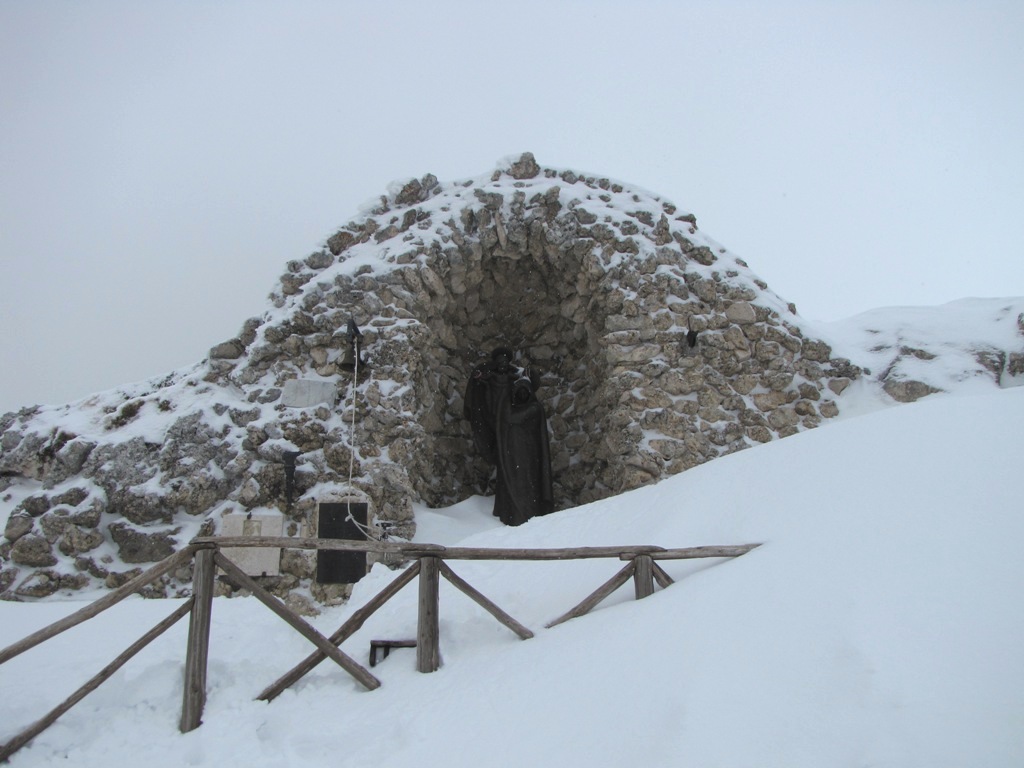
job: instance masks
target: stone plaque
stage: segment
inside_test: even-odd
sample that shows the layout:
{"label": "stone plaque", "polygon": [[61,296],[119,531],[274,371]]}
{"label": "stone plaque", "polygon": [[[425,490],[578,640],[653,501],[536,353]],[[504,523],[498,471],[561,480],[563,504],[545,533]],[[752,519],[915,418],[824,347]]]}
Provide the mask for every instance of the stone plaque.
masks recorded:
{"label": "stone plaque", "polygon": [[317,406],[323,404],[333,407],[337,398],[337,389],[334,382],[326,381],[299,379],[292,379],[284,383],[282,401],[285,406],[301,408]]}
{"label": "stone plaque", "polygon": [[[264,513],[254,513],[250,516],[244,513],[228,513],[222,517],[220,536],[283,537],[284,517],[278,514]],[[275,576],[280,574],[280,549],[267,547],[233,547],[222,549],[224,555],[250,576]]]}

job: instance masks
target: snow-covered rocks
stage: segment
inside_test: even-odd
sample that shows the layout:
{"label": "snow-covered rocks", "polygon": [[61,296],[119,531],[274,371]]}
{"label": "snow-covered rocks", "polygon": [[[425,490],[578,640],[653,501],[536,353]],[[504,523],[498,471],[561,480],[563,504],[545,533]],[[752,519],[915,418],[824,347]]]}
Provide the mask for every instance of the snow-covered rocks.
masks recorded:
{"label": "snow-covered rocks", "polygon": [[[126,564],[151,562],[204,530],[214,530],[224,513],[256,511],[283,515],[289,537],[316,531],[318,503],[352,498],[369,503],[373,530],[408,539],[415,533],[414,502],[440,508],[485,491],[489,470],[474,454],[461,403],[469,371],[496,346],[509,346],[542,377],[539,395],[549,416],[556,508],[564,509],[643,486],[725,454],[817,426],[838,414],[868,364],[891,389],[907,378],[939,391],[943,384],[862,353],[863,342],[832,328],[834,338],[800,317],[738,258],[698,230],[695,217],[653,193],[599,176],[542,167],[528,153],[477,179],[443,183],[431,175],[394,184],[374,205],[328,238],[322,250],[288,264],[267,309],[193,368],[60,407],[29,409],[0,418],[0,500],[17,518],[0,547],[0,594],[17,599],[67,585],[116,586],[133,570]],[[309,567],[285,569],[268,586],[282,595],[329,594],[312,585]],[[350,319],[362,329],[365,363],[354,373],[345,367]],[[1018,336],[991,346],[1009,377],[1023,346]],[[170,595],[188,590],[189,573],[170,574],[155,590]],[[68,491],[80,496],[75,506],[57,500]],[[297,400],[296,389],[318,395]],[[885,349],[909,346],[896,338]]]}

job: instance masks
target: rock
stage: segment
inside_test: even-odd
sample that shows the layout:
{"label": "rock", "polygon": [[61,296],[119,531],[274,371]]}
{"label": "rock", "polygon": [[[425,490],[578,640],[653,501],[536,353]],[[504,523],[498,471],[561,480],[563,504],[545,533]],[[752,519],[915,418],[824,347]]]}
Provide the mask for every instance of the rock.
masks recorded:
{"label": "rock", "polygon": [[19,511],[11,515],[7,521],[4,533],[5,538],[9,541],[14,542],[30,532],[34,526],[34,520],[26,511]]}
{"label": "rock", "polygon": [[218,360],[221,359],[231,360],[240,358],[244,353],[244,347],[239,339],[231,339],[215,346],[210,349],[208,355],[210,359]]}
{"label": "rock", "polygon": [[332,255],[336,256],[340,254],[354,243],[356,239],[355,235],[347,231],[341,230],[327,240],[327,246]]}
{"label": "rock", "polygon": [[26,577],[14,590],[15,594],[21,597],[44,598],[52,595],[60,590],[60,579],[57,574],[49,571],[37,571]]}
{"label": "rock", "polygon": [[333,254],[323,251],[319,251],[312,254],[305,259],[305,264],[310,268],[316,270],[322,270],[332,265],[334,262]]}
{"label": "rock", "polygon": [[747,325],[756,322],[756,314],[753,307],[749,302],[742,301],[732,303],[727,307],[725,312],[726,316],[731,322],[743,325]]}
{"label": "rock", "polygon": [[52,503],[48,497],[44,496],[32,496],[23,500],[17,509],[22,510],[30,516],[34,518],[39,517],[49,510]]}
{"label": "rock", "polygon": [[143,573],[143,569],[139,568],[135,568],[122,572],[112,572],[108,574],[105,580],[105,586],[110,589],[115,589],[122,586]]}
{"label": "rock", "polygon": [[66,507],[55,507],[39,518],[40,527],[46,539],[53,544],[64,532],[69,525],[72,525],[71,518],[72,511]]}
{"label": "rock", "polygon": [[828,385],[829,389],[837,395],[842,394],[851,383],[850,379],[844,378],[829,379]]}
{"label": "rock", "polygon": [[422,201],[423,197],[423,186],[420,181],[414,178],[404,185],[396,196],[395,201],[395,205],[405,206],[412,205]]}
{"label": "rock", "polygon": [[515,179],[529,179],[537,177],[540,172],[540,168],[535,159],[533,153],[526,152],[521,155],[519,159],[510,166],[509,173]]}
{"label": "rock", "polygon": [[796,399],[796,393],[779,391],[772,391],[765,393],[760,393],[753,395],[753,400],[756,407],[763,412],[771,411],[784,405]]}
{"label": "rock", "polygon": [[1024,375],[1024,353],[1014,352],[1009,354],[1007,362],[1006,371],[1010,376],[1017,377]]}
{"label": "rock", "polygon": [[4,569],[0,567],[0,599],[6,599],[5,595],[17,578],[19,571],[15,568]]}
{"label": "rock", "polygon": [[311,586],[311,593],[314,599],[321,604],[329,606],[338,605],[346,601],[350,595],[352,590],[352,584],[320,584],[314,582]]}
{"label": "rock", "polygon": [[66,505],[70,507],[76,507],[84,501],[89,496],[89,492],[82,488],[76,487],[68,490],[58,495],[53,496],[51,499],[52,505]]}
{"label": "rock", "polygon": [[27,566],[46,567],[55,565],[58,561],[52,552],[51,543],[44,537],[33,533],[19,537],[14,543],[11,552],[11,560],[16,563]]}
{"label": "rock", "polygon": [[801,352],[804,358],[812,361],[821,362],[827,362],[831,356],[831,347],[827,344],[823,342],[814,340],[805,340],[801,346]]}
{"label": "rock", "polygon": [[280,568],[282,573],[291,575],[301,579],[309,579],[314,576],[316,569],[316,557],[315,552],[291,549],[283,549],[281,553]]}
{"label": "rock", "polygon": [[87,529],[74,525],[69,525],[64,531],[58,543],[59,550],[65,555],[76,556],[92,550],[100,546],[104,540],[103,536],[99,531],[92,529]]}
{"label": "rock", "polygon": [[304,595],[292,592],[287,594],[284,602],[286,606],[295,613],[301,616],[314,617],[319,615],[320,611],[311,600]]}
{"label": "rock", "polygon": [[175,541],[172,536],[178,529],[173,532],[162,532],[146,533],[136,529],[124,523],[115,522],[110,524],[108,528],[112,539],[118,546],[120,559],[126,563],[142,563],[157,562],[168,557],[175,552]]}
{"label": "rock", "polygon": [[84,528],[93,528],[98,527],[103,509],[103,504],[98,499],[94,499],[90,504],[80,509],[75,510],[70,518],[71,522]]}
{"label": "rock", "polygon": [[884,391],[896,401],[904,403],[914,402],[919,399],[928,395],[942,391],[920,381],[912,380],[891,380],[884,382],[883,387]]}

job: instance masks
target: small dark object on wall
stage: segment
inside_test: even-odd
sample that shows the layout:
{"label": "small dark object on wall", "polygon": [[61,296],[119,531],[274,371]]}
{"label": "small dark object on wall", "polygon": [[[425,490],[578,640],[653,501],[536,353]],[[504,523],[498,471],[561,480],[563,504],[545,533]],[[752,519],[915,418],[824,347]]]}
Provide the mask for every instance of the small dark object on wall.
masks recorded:
{"label": "small dark object on wall", "polygon": [[[367,540],[366,532],[368,520],[368,504],[364,502],[334,502],[318,504],[317,536],[322,539],[339,539],[359,541]],[[348,584],[358,582],[367,572],[367,552],[332,550],[317,550],[316,581],[321,584]]]}
{"label": "small dark object on wall", "polygon": [[349,318],[346,335],[348,344],[343,361],[338,365],[342,370],[355,372],[357,368],[361,370],[367,370],[369,366],[368,362],[362,357],[363,341],[363,335],[356,324],[353,318]]}
{"label": "small dark object on wall", "polygon": [[300,451],[284,451],[283,458],[285,477],[285,487],[286,504],[289,509],[293,503],[294,481],[296,465],[296,460],[301,453]]}

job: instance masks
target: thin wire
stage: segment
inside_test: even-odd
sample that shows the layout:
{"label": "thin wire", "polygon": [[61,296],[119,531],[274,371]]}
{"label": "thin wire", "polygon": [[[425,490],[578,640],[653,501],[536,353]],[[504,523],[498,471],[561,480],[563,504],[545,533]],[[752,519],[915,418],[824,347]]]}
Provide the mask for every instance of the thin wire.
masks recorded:
{"label": "thin wire", "polygon": [[352,416],[350,424],[349,444],[350,450],[350,461],[348,483],[349,494],[346,503],[347,514],[346,519],[356,526],[364,535],[367,540],[373,540],[372,532],[370,528],[356,520],[351,511],[352,496],[354,492],[352,482],[354,474],[356,395],[357,388],[360,356],[359,345],[353,340],[354,362],[353,379],[351,389],[351,399]]}

